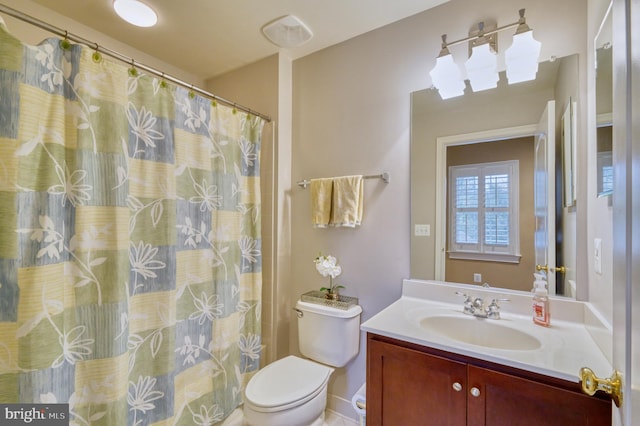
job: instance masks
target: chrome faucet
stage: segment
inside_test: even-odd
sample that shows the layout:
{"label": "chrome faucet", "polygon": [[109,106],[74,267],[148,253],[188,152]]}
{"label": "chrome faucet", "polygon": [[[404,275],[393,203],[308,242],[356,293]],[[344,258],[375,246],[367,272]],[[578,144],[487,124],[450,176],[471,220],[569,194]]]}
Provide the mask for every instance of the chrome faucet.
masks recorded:
{"label": "chrome faucet", "polygon": [[457,295],[464,297],[463,308],[463,314],[472,315],[479,318],[496,319],[500,319],[500,307],[498,302],[508,302],[510,299],[502,298],[493,298],[488,306],[485,307],[485,303],[483,297],[476,297],[474,298],[462,292],[456,291]]}

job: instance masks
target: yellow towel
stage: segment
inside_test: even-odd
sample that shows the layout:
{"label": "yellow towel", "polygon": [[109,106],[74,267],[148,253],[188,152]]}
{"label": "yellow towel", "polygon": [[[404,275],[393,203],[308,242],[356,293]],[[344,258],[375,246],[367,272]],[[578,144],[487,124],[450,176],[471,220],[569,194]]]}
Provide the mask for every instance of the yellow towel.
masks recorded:
{"label": "yellow towel", "polygon": [[338,227],[355,227],[361,224],[363,213],[363,179],[362,175],[357,175],[353,176],[348,176],[333,178],[333,190],[331,216],[330,226]]}
{"label": "yellow towel", "polygon": [[321,179],[311,179],[310,183],[311,209],[311,213],[312,225],[319,228],[327,227],[330,221],[331,216],[332,194],[333,179],[329,178],[323,178]]}

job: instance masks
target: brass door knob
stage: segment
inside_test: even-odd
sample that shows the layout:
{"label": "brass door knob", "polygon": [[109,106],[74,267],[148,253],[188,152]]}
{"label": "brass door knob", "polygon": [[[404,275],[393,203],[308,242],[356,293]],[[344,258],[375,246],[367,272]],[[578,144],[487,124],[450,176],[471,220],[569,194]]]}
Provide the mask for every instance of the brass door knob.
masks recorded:
{"label": "brass door knob", "polygon": [[548,265],[543,265],[537,264],[536,266],[536,270],[539,271],[543,271],[548,272],[549,269]]}
{"label": "brass door knob", "polygon": [[592,396],[599,390],[601,390],[610,395],[617,407],[621,406],[623,401],[622,388],[622,378],[619,371],[615,370],[610,378],[604,379],[598,378],[590,368],[584,367],[580,369],[581,386],[583,393]]}

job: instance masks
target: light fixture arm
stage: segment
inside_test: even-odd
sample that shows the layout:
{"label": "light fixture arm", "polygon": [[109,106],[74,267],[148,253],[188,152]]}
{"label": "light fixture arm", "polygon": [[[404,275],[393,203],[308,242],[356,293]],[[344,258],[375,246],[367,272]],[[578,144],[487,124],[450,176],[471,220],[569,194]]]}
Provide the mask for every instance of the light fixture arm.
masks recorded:
{"label": "light fixture arm", "polygon": [[526,24],[525,13],[525,9],[519,9],[519,15],[520,17],[518,21],[484,32],[484,23],[482,22],[478,23],[480,32],[474,35],[468,36],[464,38],[447,43],[446,40],[446,35],[443,35],[442,49],[457,45],[471,41],[475,41],[481,37],[487,37],[498,32],[518,27],[516,34],[526,31],[530,30]]}

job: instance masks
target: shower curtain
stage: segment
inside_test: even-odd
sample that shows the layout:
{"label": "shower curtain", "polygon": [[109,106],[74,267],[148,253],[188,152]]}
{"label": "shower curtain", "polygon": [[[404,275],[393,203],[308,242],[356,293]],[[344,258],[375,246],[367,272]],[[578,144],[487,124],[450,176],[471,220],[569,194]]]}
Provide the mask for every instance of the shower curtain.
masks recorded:
{"label": "shower curtain", "polygon": [[69,403],[71,425],[209,425],[224,419],[242,402],[243,387],[260,362],[261,269],[259,152],[263,119],[217,104],[122,64],[103,59],[93,49],[50,38],[35,46],[26,45],[11,35],[2,23],[0,27],[0,403]]}

